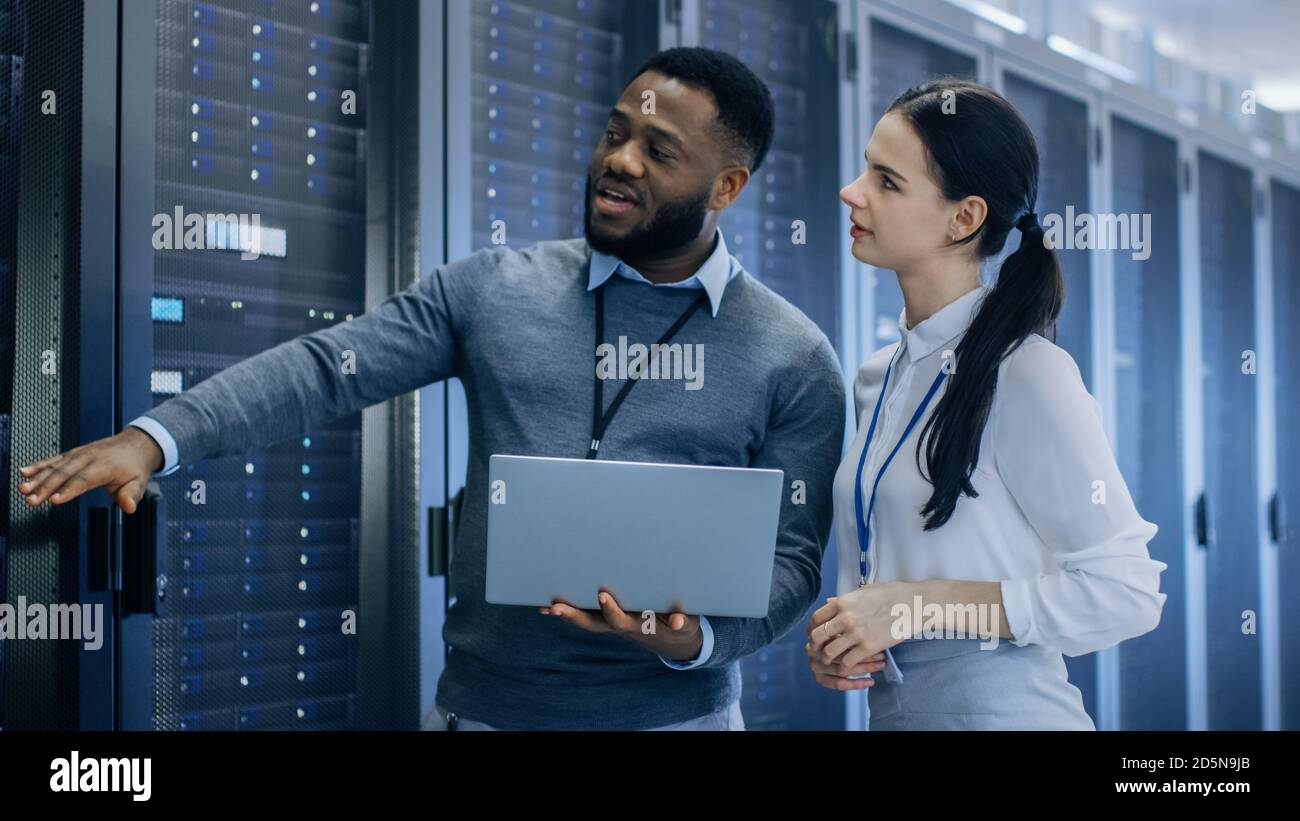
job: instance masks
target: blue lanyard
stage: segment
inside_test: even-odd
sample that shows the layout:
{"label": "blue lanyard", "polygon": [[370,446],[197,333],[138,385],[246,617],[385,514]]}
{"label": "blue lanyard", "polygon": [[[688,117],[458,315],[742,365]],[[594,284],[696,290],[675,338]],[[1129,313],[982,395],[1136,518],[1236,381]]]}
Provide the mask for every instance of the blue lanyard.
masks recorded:
{"label": "blue lanyard", "polygon": [[[873,483],[870,500],[865,517],[863,512],[862,473],[886,391],[893,363],[892,358],[885,375],[855,474],[855,491],[854,495],[858,540],[860,551],[860,584],[866,584],[868,576],[867,561],[870,533],[866,523],[873,511],[878,486],[889,464],[920,418],[945,377],[949,375],[942,367],[893,449],[883,463]],[[954,356],[960,351],[965,339],[958,345]]]}

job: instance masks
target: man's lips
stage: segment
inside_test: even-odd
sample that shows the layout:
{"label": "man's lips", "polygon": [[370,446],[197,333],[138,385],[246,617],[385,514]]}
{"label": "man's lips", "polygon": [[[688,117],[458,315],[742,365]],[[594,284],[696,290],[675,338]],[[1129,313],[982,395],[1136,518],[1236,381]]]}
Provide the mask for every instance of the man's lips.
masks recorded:
{"label": "man's lips", "polygon": [[632,210],[638,206],[629,201],[623,201],[612,199],[602,193],[595,196],[595,204],[597,213],[612,216],[622,215]]}
{"label": "man's lips", "polygon": [[640,198],[627,186],[607,180],[603,180],[595,184],[594,189],[596,195],[607,194],[612,201],[625,201],[635,205],[640,203]]}
{"label": "man's lips", "polygon": [[638,200],[627,191],[618,186],[608,186],[600,183],[596,188],[594,198],[597,213],[613,216],[621,215],[638,207]]}

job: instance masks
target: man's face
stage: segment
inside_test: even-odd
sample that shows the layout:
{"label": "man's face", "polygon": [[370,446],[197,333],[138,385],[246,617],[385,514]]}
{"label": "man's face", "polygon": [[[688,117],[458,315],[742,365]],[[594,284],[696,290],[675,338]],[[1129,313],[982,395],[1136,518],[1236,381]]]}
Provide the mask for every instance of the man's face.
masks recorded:
{"label": "man's face", "polygon": [[[656,257],[679,248],[700,236],[713,203],[715,177],[723,166],[721,143],[714,129],[718,112],[709,94],[655,72],[644,72],[627,87],[611,113],[605,133],[593,153],[586,186],[584,224],[586,238],[593,249],[625,259]],[[653,110],[643,93],[653,91]]]}

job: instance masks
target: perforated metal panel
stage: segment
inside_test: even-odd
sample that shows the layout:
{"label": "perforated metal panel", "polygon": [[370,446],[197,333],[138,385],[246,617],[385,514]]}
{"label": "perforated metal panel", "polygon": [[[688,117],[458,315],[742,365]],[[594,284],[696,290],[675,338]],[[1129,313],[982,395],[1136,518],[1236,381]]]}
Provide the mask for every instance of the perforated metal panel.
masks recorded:
{"label": "perforated metal panel", "polygon": [[1254,201],[1250,171],[1202,151],[1198,155],[1201,296],[1203,413],[1205,442],[1205,494],[1207,499],[1209,544],[1206,550],[1206,605],[1209,729],[1258,729],[1262,727],[1260,638],[1243,630],[1248,611],[1260,614],[1257,506],[1258,500],[1256,406],[1256,376],[1245,371],[1247,351],[1257,351],[1254,315]]}
{"label": "perforated metal panel", "polygon": [[1281,637],[1281,728],[1291,730],[1300,729],[1300,632],[1293,628],[1300,623],[1300,597],[1293,594],[1300,586],[1300,478],[1300,230],[1300,189],[1274,182],[1270,194],[1272,239],[1275,352],[1278,360],[1276,368],[1276,395],[1265,401],[1275,401],[1277,438],[1278,497],[1273,514],[1276,518],[1280,604],[1279,624],[1284,626]]}
{"label": "perforated metal panel", "polygon": [[[0,328],[4,341],[0,346],[5,361],[0,433],[6,441],[7,531],[0,540],[5,602],[70,603],[78,599],[77,506],[29,508],[17,492],[18,476],[9,466],[29,464],[77,445],[79,283],[78,276],[81,164],[82,4],[6,0],[0,3],[0,197]],[[6,641],[3,649],[4,701],[0,726],[11,728],[72,729],[77,727],[78,645],[69,641]]]}
{"label": "perforated metal panel", "polygon": [[1160,528],[1148,547],[1151,557],[1168,565],[1159,582],[1167,598],[1158,629],[1120,645],[1121,730],[1187,729],[1187,612],[1182,443],[1181,317],[1180,313],[1179,166],[1175,141],[1117,117],[1112,124],[1114,209],[1117,213],[1150,215],[1149,259],[1135,260],[1131,251],[1114,252],[1117,459],[1139,513]]}
{"label": "perforated metal panel", "polygon": [[[15,300],[16,279],[15,270],[18,195],[20,190],[19,171],[20,103],[26,22],[25,9],[20,10],[16,0],[4,0],[0,5],[0,364],[0,465],[5,477],[10,477],[11,419],[13,393]],[[9,533],[10,492],[0,502],[0,589],[7,597],[6,562]],[[5,724],[5,693],[4,680],[6,643],[0,638],[0,728]]]}

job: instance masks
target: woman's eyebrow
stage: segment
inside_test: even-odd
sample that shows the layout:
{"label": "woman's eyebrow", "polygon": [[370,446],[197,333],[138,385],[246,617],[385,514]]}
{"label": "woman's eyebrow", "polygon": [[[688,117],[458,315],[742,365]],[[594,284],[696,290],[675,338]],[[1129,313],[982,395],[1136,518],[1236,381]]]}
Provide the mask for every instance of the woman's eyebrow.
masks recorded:
{"label": "woman's eyebrow", "polygon": [[[902,175],[894,169],[886,165],[877,162],[874,166],[876,170],[884,172],[894,177],[903,182],[907,182],[907,178]],[[869,165],[871,164],[868,156],[864,152],[864,159]]]}

